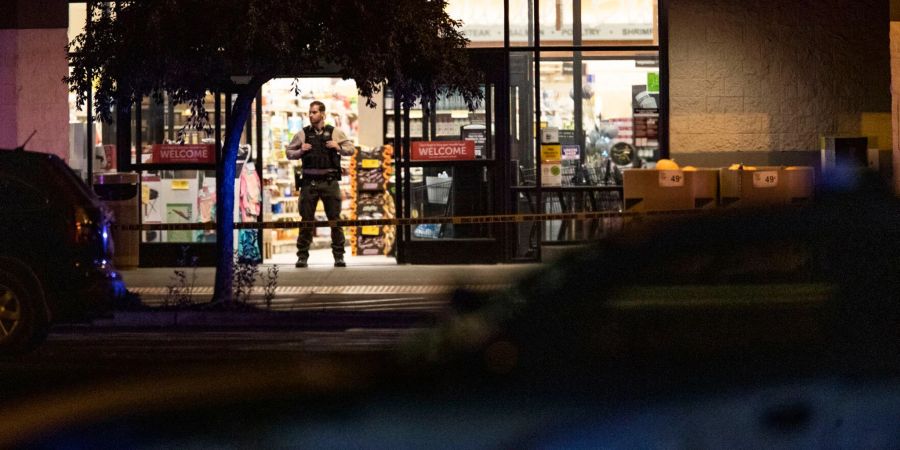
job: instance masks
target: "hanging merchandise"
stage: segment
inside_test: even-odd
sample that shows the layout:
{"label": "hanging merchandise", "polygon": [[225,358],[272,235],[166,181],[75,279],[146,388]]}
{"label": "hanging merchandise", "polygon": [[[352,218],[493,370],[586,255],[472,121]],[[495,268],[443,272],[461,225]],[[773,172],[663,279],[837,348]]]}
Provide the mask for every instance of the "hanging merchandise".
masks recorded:
{"label": "hanging merchandise", "polygon": [[[211,190],[209,186],[204,186],[200,188],[197,199],[198,219],[200,223],[210,223],[215,221],[216,207],[215,209],[216,197],[216,193]],[[215,242],[215,230],[201,230],[197,232],[196,242]]]}
{"label": "hanging merchandise", "polygon": [[[260,180],[248,151],[247,158],[244,162],[240,175],[239,186],[239,206],[241,222],[257,222],[261,212],[260,197]],[[240,229],[238,235],[238,260],[242,262],[258,263],[263,262],[258,243],[257,230],[251,229]]]}

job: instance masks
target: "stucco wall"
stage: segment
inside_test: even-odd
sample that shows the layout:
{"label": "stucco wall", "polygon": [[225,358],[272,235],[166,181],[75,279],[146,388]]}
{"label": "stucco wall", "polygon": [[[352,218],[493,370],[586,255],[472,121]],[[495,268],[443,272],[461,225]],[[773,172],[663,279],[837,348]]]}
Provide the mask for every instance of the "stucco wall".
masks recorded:
{"label": "stucco wall", "polygon": [[880,0],[802,0],[787,2],[779,0],[677,0],[669,3],[670,94],[670,153],[677,158],[677,153],[753,151],[818,151],[822,135],[868,135],[872,147],[891,148],[891,111],[888,1]]}
{"label": "stucco wall", "polygon": [[9,148],[20,144],[36,129],[37,133],[25,148],[57,154],[66,159],[68,152],[68,114],[67,89],[62,79],[68,72],[65,46],[67,41],[66,28],[52,29],[10,29],[0,30],[0,146]]}
{"label": "stucco wall", "polygon": [[17,132],[16,108],[17,100],[16,78],[17,46],[17,30],[0,29],[0,148],[8,148],[16,146]]}

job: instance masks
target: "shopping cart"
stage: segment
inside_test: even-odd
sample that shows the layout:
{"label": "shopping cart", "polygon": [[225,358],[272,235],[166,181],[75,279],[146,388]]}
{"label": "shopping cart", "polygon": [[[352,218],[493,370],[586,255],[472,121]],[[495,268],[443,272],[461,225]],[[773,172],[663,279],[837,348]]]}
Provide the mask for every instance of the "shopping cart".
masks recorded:
{"label": "shopping cart", "polygon": [[[518,195],[520,200],[519,211],[531,213],[615,212],[622,211],[622,192],[614,182],[609,164],[604,164],[604,160],[599,160],[592,164],[584,164],[578,162],[562,165],[563,174],[561,186],[554,188],[545,186],[540,205],[531,191],[523,190]],[[622,218],[613,216],[605,218],[594,219],[582,224],[572,221],[551,220],[545,222],[543,228],[538,221],[520,225],[521,231],[528,234],[529,246],[533,249],[538,246],[538,241],[575,241],[596,239],[622,227]],[[520,166],[518,170],[520,186],[536,186],[537,169]]]}
{"label": "shopping cart", "polygon": [[[452,177],[425,176],[425,184],[411,188],[411,196],[412,204],[418,212],[419,217],[449,217],[452,212]],[[421,224],[416,226],[413,231],[413,237],[427,239],[434,239],[446,237],[451,226],[450,224],[436,224]]]}

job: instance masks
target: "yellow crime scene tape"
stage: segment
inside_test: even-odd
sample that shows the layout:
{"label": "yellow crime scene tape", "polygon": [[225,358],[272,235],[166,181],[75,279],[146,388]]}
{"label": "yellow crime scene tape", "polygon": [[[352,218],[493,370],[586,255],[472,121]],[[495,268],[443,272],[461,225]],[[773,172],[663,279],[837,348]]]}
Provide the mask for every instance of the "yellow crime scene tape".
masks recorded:
{"label": "yellow crime scene tape", "polygon": [[[397,226],[407,226],[425,224],[492,224],[566,220],[618,219],[657,216],[695,215],[704,211],[700,209],[683,210],[630,212],[594,212],[527,214],[484,215],[472,216],[455,216],[416,218],[364,219],[353,220],[349,219],[318,221],[302,221],[296,220],[268,222],[234,222],[234,229],[280,229],[334,227]],[[127,231],[207,230],[215,230],[217,225],[214,221],[204,223],[160,223],[138,224],[113,224],[112,229]]]}

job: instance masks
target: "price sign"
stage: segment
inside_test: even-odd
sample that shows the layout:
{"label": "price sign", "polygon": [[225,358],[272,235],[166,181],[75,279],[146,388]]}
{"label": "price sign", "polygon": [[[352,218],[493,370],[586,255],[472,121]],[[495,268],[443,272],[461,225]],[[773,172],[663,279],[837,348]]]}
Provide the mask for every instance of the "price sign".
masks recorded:
{"label": "price sign", "polygon": [[684,179],[685,179],[683,171],[679,170],[659,170],[659,187],[684,187]]}
{"label": "price sign", "polygon": [[363,226],[361,232],[362,235],[369,236],[378,236],[380,233],[380,227],[378,226]]}
{"label": "price sign", "polygon": [[362,168],[365,169],[370,169],[379,168],[381,167],[381,163],[379,160],[375,159],[362,159],[361,164]]}
{"label": "price sign", "polygon": [[174,190],[186,190],[190,189],[188,180],[182,180],[176,179],[171,181],[171,189]]}
{"label": "price sign", "polygon": [[562,160],[562,146],[557,144],[550,144],[552,145],[543,144],[541,147],[541,158],[542,162],[554,162]]}
{"label": "price sign", "polygon": [[770,188],[778,186],[778,171],[758,171],[753,173],[753,188]]}

